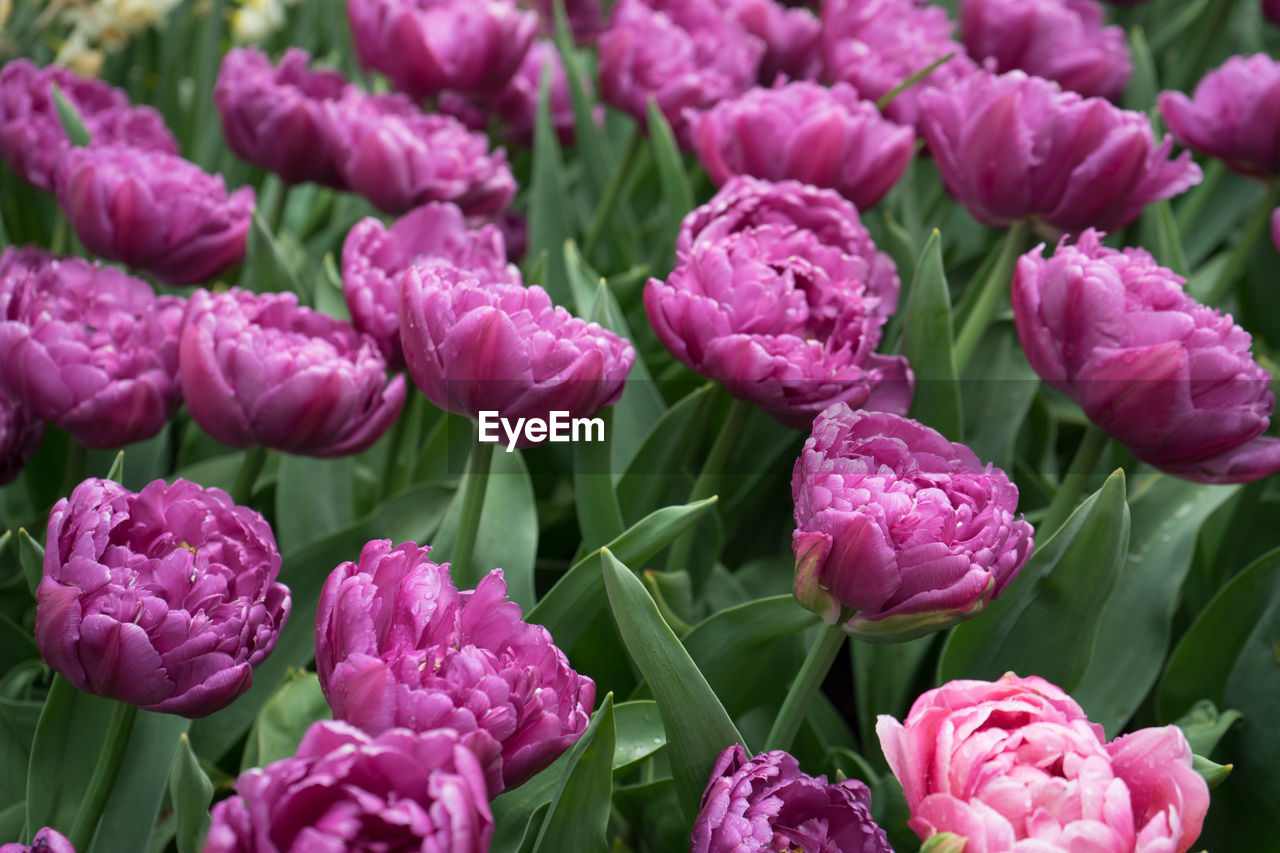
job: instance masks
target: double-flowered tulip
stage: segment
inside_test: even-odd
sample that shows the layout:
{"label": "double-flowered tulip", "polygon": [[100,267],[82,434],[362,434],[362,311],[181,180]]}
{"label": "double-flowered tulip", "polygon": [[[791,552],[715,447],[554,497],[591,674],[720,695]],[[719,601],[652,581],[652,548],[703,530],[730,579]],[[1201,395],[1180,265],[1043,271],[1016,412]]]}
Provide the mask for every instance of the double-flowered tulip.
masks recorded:
{"label": "double-flowered tulip", "polygon": [[228,704],[250,687],[252,670],[270,654],[290,610],[289,589],[275,581],[282,562],[270,527],[258,512],[234,504],[225,492],[178,479],[171,485],[157,479],[137,494],[112,481],[89,478],[53,507],[49,519],[42,579],[38,587],[35,635],[45,661],[80,689],[156,711],[200,718]]}
{"label": "double-flowered tulip", "polygon": [[411,212],[388,227],[380,219],[368,217],[356,223],[345,238],[342,254],[343,293],[355,327],[374,339],[391,367],[396,370],[404,365],[398,318],[401,279],[405,270],[416,262],[433,259],[446,261],[476,276],[495,280],[515,280],[515,273],[508,269],[504,236],[497,225],[487,224],[475,229],[469,228],[462,213],[456,206],[446,203],[429,203]]}
{"label": "double-flowered tulip", "polygon": [[1177,726],[1141,729],[1107,743],[1101,726],[1091,723],[1077,703],[1061,689],[1039,677],[1021,678],[1011,673],[996,681],[952,681],[917,698],[904,724],[889,716],[880,716],[876,730],[888,764],[902,785],[911,814],[910,826],[922,840],[944,832],[960,837],[944,849],[980,853],[1085,850],[1101,853],[1186,853],[1198,837],[1209,803],[1208,785],[1192,767],[1192,751]]}
{"label": "double-flowered tulip", "polygon": [[366,543],[358,563],[342,563],[328,578],[322,590],[316,622],[316,664],[321,686],[335,716],[375,735],[397,726],[424,732],[441,727],[452,729],[481,757],[491,794],[519,785],[552,762],[585,731],[594,704],[595,683],[577,674],[545,628],[523,622],[519,605],[509,600],[502,571],[495,568],[473,590],[458,591],[447,568],[428,560],[429,548],[380,540]]}
{"label": "double-flowered tulip", "polygon": [[185,301],[175,296],[157,297],[149,285],[114,268],[99,266],[78,258],[55,258],[35,248],[8,248],[0,257],[0,391],[34,416],[66,430],[86,446],[98,448],[116,447],[150,438],[160,431],[179,403],[176,339],[182,322]]}
{"label": "double-flowered tulip", "polygon": [[818,412],[835,402],[905,412],[910,404],[913,380],[905,358],[875,353],[884,323],[896,306],[899,282],[892,259],[877,250],[853,206],[835,193],[790,181],[774,184],[749,178],[734,178],[706,205],[686,216],[678,241],[678,264],[666,281],[651,278],[644,292],[645,308],[659,340],[679,360],[699,373],[723,383],[731,395],[754,403],[785,425],[807,429]]}
{"label": "double-flowered tulip", "polygon": [[693,829],[690,853],[767,853],[784,850],[800,853],[893,853],[885,834],[870,816],[871,794],[866,785],[853,779],[829,785],[825,776],[813,777],[801,771],[795,758],[786,752],[772,751],[749,758],[742,746],[735,744],[722,751],[713,768]]}
{"label": "double-flowered tulip", "polygon": [[[401,340],[408,369],[419,389],[437,407],[475,418],[487,410],[515,423],[519,418],[549,418],[552,411],[568,412],[568,417],[588,417],[619,399],[636,353],[631,343],[594,323],[588,323],[555,306],[543,288],[523,285],[516,279],[494,282],[489,273],[465,271],[450,264],[440,262],[412,265],[403,276],[400,307]],[[524,432],[519,447],[531,442]]]}
{"label": "double-flowered tulip", "polygon": [[25,406],[10,401],[0,396],[0,485],[8,484],[20,475],[44,436],[44,422],[35,417]]}
{"label": "double-flowered tulip", "polygon": [[920,94],[920,127],[947,188],[979,222],[999,229],[1032,216],[1058,233],[1078,233],[1090,227],[1113,231],[1133,221],[1147,205],[1179,194],[1200,181],[1203,174],[1186,152],[1171,161],[1172,138],[1156,144],[1149,119],[1142,113],[1120,109],[1100,98],[1084,98],[1074,92],[1064,91],[1051,82],[1016,71],[997,76],[983,71],[969,76],[948,90],[931,89]]}
{"label": "double-flowered tulip", "polygon": [[1157,98],[1160,111],[1174,136],[1180,143],[1223,161],[1229,168],[1243,175],[1264,178],[1280,177],[1280,63],[1265,54],[1234,56],[1200,80],[1191,99],[1181,92],[1165,91]]}
{"label": "double-flowered tulip", "polygon": [[1001,469],[981,464],[970,449],[909,418],[881,412],[856,412],[839,403],[819,415],[793,469],[795,593],[799,602],[833,624],[844,618],[846,631],[872,641],[895,641],[925,634],[972,616],[1003,592],[1025,563],[1032,549],[1032,527],[1016,515],[1018,491]]}
{"label": "double-flowered tulip", "polygon": [[723,101],[690,121],[692,146],[714,182],[722,184],[734,175],[747,175],[774,181],[790,179],[811,185],[835,189],[864,211],[875,205],[902,175],[914,153],[915,131],[884,119],[872,102],[861,100],[856,90],[840,82],[829,88],[803,80],[770,89],[754,88],[740,96]]}
{"label": "double-flowered tulip", "polygon": [[206,173],[195,164],[175,155],[116,145],[73,147],[62,157],[56,181],[58,201],[81,242],[94,254],[142,269],[173,285],[201,283],[244,258],[255,198],[252,187],[243,187],[228,195],[222,176]]}
{"label": "double-flowered tulip", "polygon": [[0,845],[0,853],[76,853],[69,840],[59,832],[49,827],[44,827],[37,832],[29,846],[17,842]]}
{"label": "double-flowered tulip", "polygon": [[386,363],[373,339],[356,331],[350,324],[298,305],[295,293],[255,293],[234,289],[223,292],[196,291],[190,299],[180,342],[179,371],[185,401],[194,420],[215,439],[234,448],[261,445],[289,453],[322,457],[354,454],[372,445],[397,419],[406,395],[403,375],[388,381]]}
{"label": "double-flowered tulip", "polygon": [[1140,459],[1174,475],[1202,482],[1225,483],[1255,480],[1280,470],[1280,439],[1263,437],[1275,405],[1270,375],[1250,354],[1251,336],[1229,317],[1198,303],[1184,291],[1184,279],[1158,264],[1144,249],[1115,250],[1102,246],[1100,234],[1087,230],[1073,246],[1062,242],[1051,259],[1042,257],[1042,246],[1018,260],[1012,295],[1017,330],[1030,363],[1045,382],[1076,399],[1088,417]]}
{"label": "double-flowered tulip", "polygon": [[822,27],[821,22],[811,9],[803,8],[787,8],[774,0],[714,0],[736,21],[765,44],[765,51],[761,61],[758,78],[762,85],[773,85],[780,74],[790,79],[814,79],[821,76],[823,69],[820,41]]}
{"label": "double-flowered tulip", "polygon": [[1132,74],[1133,68],[1124,31],[1119,26],[1104,26],[1105,12],[1097,0],[962,0],[959,11],[962,38],[969,53],[976,61],[991,60],[996,71],[1022,70],[1029,74],[1055,81],[1064,88],[1084,95],[1114,99],[1122,93]]}
{"label": "double-flowered tulip", "polygon": [[519,67],[537,31],[539,22],[535,13],[519,9],[512,0],[352,0],[346,5],[352,36],[358,58],[363,66],[385,73],[397,89],[415,98],[430,98],[446,90],[477,95],[494,94],[502,89]]}
{"label": "double-flowered tulip", "polygon": [[126,145],[171,154],[177,154],[178,146],[159,113],[151,107],[132,105],[123,91],[96,80],[84,78],[65,68],[54,66],[39,68],[26,59],[17,59],[6,64],[0,72],[0,159],[29,182],[43,190],[53,191],[59,160],[71,146],[56,110],[52,87],[56,84],[68,102],[78,113],[93,143]]}
{"label": "double-flowered tulip", "polygon": [[438,851],[442,853],[487,853],[494,827],[480,764],[454,731],[443,729],[420,734],[398,728],[373,737],[341,722],[321,721],[309,727],[294,756],[243,773],[235,784],[236,795],[215,805],[204,853],[279,853],[283,851]]}

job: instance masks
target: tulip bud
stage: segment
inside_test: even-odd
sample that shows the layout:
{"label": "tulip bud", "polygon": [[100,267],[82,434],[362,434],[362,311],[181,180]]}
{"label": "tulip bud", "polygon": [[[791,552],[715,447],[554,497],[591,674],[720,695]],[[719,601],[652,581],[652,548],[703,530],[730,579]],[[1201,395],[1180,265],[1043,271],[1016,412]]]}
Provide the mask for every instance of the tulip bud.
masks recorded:
{"label": "tulip bud", "polygon": [[181,325],[185,300],[172,296],[157,297],[147,283],[118,271],[76,258],[57,259],[35,248],[8,248],[0,256],[0,390],[28,411],[28,416],[52,422],[90,448],[116,447],[150,438],[160,431],[179,403],[176,338]]}
{"label": "tulip bud", "polygon": [[234,289],[214,294],[200,289],[191,296],[180,343],[179,369],[185,400],[193,419],[216,440],[233,447],[260,445],[295,454],[326,457],[355,454],[371,446],[396,420],[404,403],[405,381],[401,375],[388,382],[386,364],[374,341],[343,321],[298,305],[295,293],[256,294]]}
{"label": "tulip bud", "polygon": [[944,628],[978,613],[1003,592],[1032,551],[1032,527],[1016,515],[1018,491],[1001,469],[981,465],[970,449],[911,419],[883,412],[856,412],[839,403],[820,414],[793,470],[795,591],[798,601],[832,624],[846,617],[845,630],[864,639],[881,642],[905,640]]}
{"label": "tulip bud", "polygon": [[82,690],[137,705],[143,709],[199,718],[225,706],[251,686],[251,671],[270,654],[290,610],[289,590],[275,580],[282,562],[269,526],[259,513],[234,504],[225,492],[178,479],[171,485],[157,479],[137,494],[110,480],[88,479],[55,505],[50,514],[42,579],[37,589],[36,639],[46,662]]}
{"label": "tulip bud", "polygon": [[60,833],[49,827],[44,827],[36,833],[29,847],[20,843],[11,843],[0,845],[0,853],[76,853],[69,840]]}

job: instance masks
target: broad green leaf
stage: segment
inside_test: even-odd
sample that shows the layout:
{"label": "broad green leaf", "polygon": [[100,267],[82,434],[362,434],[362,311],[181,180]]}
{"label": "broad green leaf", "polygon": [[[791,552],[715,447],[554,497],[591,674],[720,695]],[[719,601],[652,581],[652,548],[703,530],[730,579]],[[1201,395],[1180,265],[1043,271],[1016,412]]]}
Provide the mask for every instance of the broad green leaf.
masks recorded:
{"label": "broad green leaf", "polygon": [[668,741],[668,753],[676,788],[687,819],[694,817],[709,774],[719,753],[733,743],[745,744],[731,720],[693,661],[659,614],[652,600],[632,571],[605,548],[600,558],[609,603],[626,647],[652,690],[659,707]]}
{"label": "broad green leaf", "polygon": [[550,803],[567,771],[570,754],[566,751],[552,764],[518,787],[504,791],[491,801],[491,810],[495,820],[495,829],[490,848],[495,853],[512,853],[524,849],[526,842],[531,842],[540,829],[542,817]]}
{"label": "broad green leaf", "polygon": [[554,40],[563,65],[571,99],[574,116],[574,147],[586,166],[586,174],[595,200],[599,200],[609,180],[610,172],[605,140],[595,117],[596,104],[587,92],[584,73],[575,47],[565,12],[563,0],[558,0],[554,5]]}
{"label": "broad green leaf", "polygon": [[1100,650],[1125,649],[1124,655],[1107,654],[1092,661],[1082,680],[1071,693],[1088,713],[1091,720],[1104,726],[1110,736],[1116,736],[1155,684],[1170,644],[1173,618],[1182,584],[1190,567],[1199,530],[1207,518],[1240,488],[1236,486],[1201,485],[1157,474],[1149,488],[1136,490],[1131,506],[1132,521],[1129,552],[1125,566],[1102,608],[1096,644]]}
{"label": "broad green leaf", "polygon": [[[885,644],[855,643],[851,645],[854,688],[857,699],[857,718],[858,732],[862,745],[876,744],[875,728],[877,717],[884,713],[903,719],[912,702],[919,693],[922,671],[938,639],[938,635],[930,635],[905,642]],[[876,760],[881,761],[880,750],[871,750]]]}
{"label": "broad green leaf", "polygon": [[81,692],[61,675],[55,675],[37,726],[27,777],[27,839],[42,826],[51,826],[65,833],[69,832],[101,750],[114,704],[111,700]]}
{"label": "broad green leaf", "polygon": [[183,732],[169,775],[169,787],[170,799],[176,818],[176,828],[175,843],[179,853],[200,853],[210,821],[209,809],[213,798],[214,788],[208,776],[201,767],[191,747],[188,736]]}
{"label": "broad green leaf", "polygon": [[1197,755],[1208,757],[1231,726],[1242,718],[1240,712],[1231,709],[1220,713],[1215,705],[1210,700],[1201,700],[1179,719],[1175,722],[1183,731],[1192,750]]}
{"label": "broad green leaf", "polygon": [[1006,672],[1043,677],[1074,694],[1093,658],[1102,610],[1124,564],[1129,540],[1130,523],[1123,470],[1115,471],[1100,490],[1084,501],[1051,539],[1039,545],[1004,594],[979,615],[953,629],[944,646],[939,665],[939,682],[968,677],[996,680]]}
{"label": "broad green leaf", "polygon": [[611,808],[613,758],[615,746],[615,723],[612,695],[608,693],[586,731],[571,750],[567,768],[537,839],[534,850],[554,852],[576,850],[585,851],[606,849],[606,831]]}
{"label": "broad green leaf", "polygon": [[273,528],[280,550],[286,554],[349,525],[354,521],[351,499],[354,464],[350,457],[320,459],[280,453],[277,475],[275,513]]}
{"label": "broad green leaf", "polygon": [[1165,199],[1151,205],[1144,211],[1140,226],[1144,246],[1149,246],[1157,261],[1185,278],[1190,274],[1190,270],[1170,202]]}
{"label": "broad green leaf", "polygon": [[963,419],[957,373],[954,357],[950,296],[942,259],[940,232],[934,228],[921,254],[905,311],[903,350],[915,375],[915,390],[911,406],[911,416],[936,429],[952,441],[963,441]]}
{"label": "broad green leaf", "polygon": [[621,703],[614,707],[616,736],[613,760],[614,774],[623,774],[666,746],[666,737],[657,704],[650,700],[638,700]]}
{"label": "broad green leaf", "polygon": [[717,394],[717,385],[707,382],[680,399],[667,410],[643,439],[617,485],[618,498],[625,518],[637,518],[656,508],[675,483],[681,480],[680,466],[694,450]]}
{"label": "broad green leaf", "polygon": [[91,136],[75,106],[68,100],[57,83],[51,83],[50,90],[58,119],[72,146],[86,146],[92,143]]}
{"label": "broad green leaf", "polygon": [[991,462],[1012,475],[1014,464],[1014,446],[1015,440],[1035,400],[1040,383],[1039,377],[1027,361],[1012,323],[996,323],[987,331],[967,369],[961,387],[963,410],[965,415],[964,440],[982,462]]}
{"label": "broad green leaf", "polygon": [[540,81],[538,103],[534,132],[532,173],[529,204],[529,228],[528,259],[537,259],[545,253],[547,268],[542,282],[545,290],[558,305],[568,305],[571,294],[568,289],[562,247],[573,234],[572,206],[566,202],[566,181],[560,147],[550,116],[550,75],[545,73]]}
{"label": "broad green leaf", "polygon": [[24,801],[20,800],[0,810],[0,838],[15,839],[22,837],[26,814]]}
{"label": "broad green leaf", "polygon": [[118,773],[107,800],[90,849],[91,853],[115,853],[119,851],[147,849],[153,831],[168,788],[168,776],[164,769],[171,767],[182,736],[191,725],[191,720],[169,714],[139,711],[132,730]]}
{"label": "broad green leaf", "polygon": [[[572,647],[589,625],[592,618],[606,606],[607,601],[599,568],[599,552],[594,552],[578,560],[525,616],[527,622],[544,625],[562,648]],[[710,510],[716,504],[716,498],[690,504],[660,509],[641,520],[608,545],[610,551],[628,564],[642,566]]]}
{"label": "broad green leaf", "polygon": [[1134,73],[1124,93],[1124,108],[1140,112],[1156,112],[1156,100],[1160,90],[1157,68],[1142,27],[1134,26],[1129,33],[1130,54],[1133,61]]}
{"label": "broad green leaf", "polygon": [[25,576],[28,588],[33,598],[36,598],[36,590],[43,576],[43,566],[45,550],[24,528],[19,528],[18,533],[19,557],[20,565]]}
{"label": "broad green leaf", "polygon": [[241,771],[268,764],[293,755],[310,725],[316,721],[332,719],[332,715],[315,673],[293,670],[287,674],[285,680],[277,689],[261,710],[250,732],[241,763]]}
{"label": "broad green leaf", "polygon": [[657,168],[659,181],[667,207],[665,235],[660,245],[663,251],[674,248],[676,236],[682,217],[694,207],[694,196],[689,180],[689,172],[685,165],[671,127],[651,95],[647,107],[647,124],[650,144]]}
{"label": "broad green leaf", "polygon": [[613,408],[603,409],[597,416],[604,424],[604,434],[601,441],[590,440],[577,442],[574,446],[573,480],[575,505],[584,549],[595,550],[623,533],[624,526],[611,471],[611,442],[613,422]]}
{"label": "broad green leaf", "polygon": [[116,455],[114,460],[110,468],[106,474],[105,479],[121,483],[123,482],[124,462],[124,451],[119,451]]}
{"label": "broad green leaf", "polygon": [[[256,209],[253,214],[248,250],[241,286],[259,293],[270,292],[289,292],[309,294],[310,289],[303,289],[281,243],[261,214]],[[273,175],[267,186],[279,187],[278,183],[269,183],[276,180]],[[277,188],[275,192],[285,192],[284,188]],[[264,197],[263,204],[269,203]]]}
{"label": "broad green leaf", "polygon": [[1193,757],[1192,765],[1193,769],[1204,778],[1210,789],[1216,788],[1229,777],[1234,769],[1234,765],[1220,765],[1196,753]]}
{"label": "broad green leaf", "polygon": [[27,660],[39,659],[40,653],[31,631],[16,622],[8,616],[0,613],[0,674],[6,673],[13,667]]}

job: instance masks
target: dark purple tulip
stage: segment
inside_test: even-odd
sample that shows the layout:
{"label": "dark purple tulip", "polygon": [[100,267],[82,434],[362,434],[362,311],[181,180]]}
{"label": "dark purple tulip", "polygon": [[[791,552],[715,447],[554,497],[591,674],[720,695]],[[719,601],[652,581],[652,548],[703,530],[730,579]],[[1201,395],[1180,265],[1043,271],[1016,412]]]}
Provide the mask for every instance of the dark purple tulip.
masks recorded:
{"label": "dark purple tulip", "polygon": [[147,710],[198,718],[222,708],[250,687],[253,670],[270,654],[291,608],[289,589],[275,580],[282,564],[271,529],[259,513],[234,504],[225,492],[178,479],[171,485],[157,479],[137,494],[112,481],[88,478],[54,506],[49,521],[42,579],[37,589],[36,638],[46,662],[82,690],[133,704]]}
{"label": "dark purple tulip", "polygon": [[518,264],[524,257],[528,250],[529,228],[528,220],[523,214],[513,210],[507,210],[496,219],[494,223],[504,235],[508,263]]}
{"label": "dark purple tulip", "polygon": [[0,397],[0,485],[5,485],[18,478],[43,438],[45,429],[44,422],[36,417],[24,406]]}
{"label": "dark purple tulip", "polygon": [[741,96],[723,101],[690,121],[692,145],[715,184],[722,184],[735,174],[777,181],[790,179],[815,186],[835,189],[864,211],[875,205],[899,179],[914,155],[915,131],[885,120],[871,102],[860,100],[854,88],[840,82],[830,88],[802,81],[767,89],[753,88]]}
{"label": "dark purple tulip", "polygon": [[57,199],[80,240],[92,253],[142,269],[173,285],[203,282],[243,259],[254,206],[254,189],[244,186],[228,196],[222,176],[210,174],[178,156],[128,147],[96,146],[71,148],[62,158],[57,180]]}
{"label": "dark purple tulip", "polygon": [[386,363],[372,338],[357,332],[350,324],[298,305],[295,293],[255,294],[236,288],[223,292],[196,291],[191,297],[181,337],[179,367],[185,401],[194,420],[215,439],[234,448],[261,445],[294,454],[327,457],[355,454],[371,446],[398,418],[405,396],[405,377],[397,376],[388,383]]}
{"label": "dark purple tulip", "polygon": [[1280,176],[1280,63],[1264,53],[1250,56],[1232,56],[1220,67],[1210,72],[1197,84],[1193,99],[1174,91],[1161,92],[1158,99],[1160,111],[1177,141],[1209,156],[1223,160],[1230,169],[1243,175],[1267,179]]}
{"label": "dark purple tulip", "polygon": [[[896,306],[899,283],[892,259],[876,249],[853,206],[832,192],[791,182],[776,184],[735,177],[707,206],[688,215],[683,231],[720,208],[725,211],[694,239],[683,237],[676,267],[665,282],[651,278],[644,292],[645,307],[658,338],[676,358],[694,370],[723,383],[732,396],[751,401],[785,425],[808,429],[815,415],[834,402],[905,412],[911,402],[912,376],[905,358],[875,354],[884,323]],[[822,220],[824,210],[834,215],[833,228],[815,232],[782,216],[752,218],[750,207],[785,210],[789,205]]]}
{"label": "dark purple tulip", "polygon": [[1263,16],[1271,23],[1280,27],[1280,0],[1262,0],[1261,4]]}
{"label": "dark purple tulip", "polygon": [[1148,204],[1177,195],[1200,181],[1203,174],[1187,153],[1171,160],[1172,140],[1168,137],[1157,146],[1146,114],[1120,109],[1100,98],[1086,98],[1062,90],[1054,83],[1016,71],[997,76],[984,71],[971,75],[949,90],[931,90],[920,94],[920,125],[947,189],[982,223],[999,229],[1032,216],[1059,233],[1078,233],[1087,228],[1118,229],[1133,221]]}
{"label": "dark purple tulip", "polygon": [[182,322],[184,300],[173,296],[157,297],[147,283],[109,267],[101,267],[78,258],[57,259],[35,248],[8,248],[0,257],[0,391],[38,417],[66,430],[86,446],[98,448],[117,447],[150,438],[160,431],[179,403],[176,338]]}
{"label": "dark purple tulip", "polygon": [[1016,69],[1057,82],[1064,88],[1088,97],[1096,96],[1115,100],[1123,91],[1134,71],[1124,31],[1119,26],[1104,26],[1105,14],[1102,6],[1093,0],[962,0],[959,8],[962,37],[969,54],[979,61],[992,59],[994,71],[1002,72]]}
{"label": "dark purple tulip", "polygon": [[954,55],[923,79],[896,95],[885,111],[888,117],[900,123],[916,125],[919,112],[918,99],[923,92],[936,88],[946,88],[975,71],[976,66],[966,53],[964,47],[952,39],[953,25],[942,8],[922,5],[914,0],[826,0],[822,6],[822,53],[828,80],[849,82],[865,98],[875,101],[890,93],[909,78],[949,55]]}
{"label": "dark purple tulip", "polygon": [[761,62],[758,80],[763,85],[772,85],[781,74],[793,80],[818,78],[823,73],[823,66],[820,41],[822,27],[820,21],[813,11],[805,8],[789,9],[773,0],[714,0],[736,21],[765,44],[766,48]]}
{"label": "dark purple tulip", "polygon": [[0,73],[0,157],[18,174],[42,190],[53,191],[59,161],[70,145],[57,114],[50,87],[56,83],[72,106],[77,110],[94,144],[122,144],[170,154],[178,153],[178,146],[159,113],[151,107],[132,105],[123,91],[96,80],[81,77],[68,69],[55,66],[39,68],[25,58],[6,63]]}
{"label": "dark purple tulip", "polygon": [[456,206],[446,203],[430,203],[409,213],[388,228],[378,219],[369,216],[356,224],[345,238],[342,255],[343,293],[355,327],[375,340],[392,370],[404,367],[398,320],[400,286],[403,272],[414,263],[424,259],[442,259],[470,272],[497,280],[512,280],[514,274],[507,269],[507,253],[502,232],[497,225],[485,225],[476,230],[469,228],[462,213]]}
{"label": "dark purple tulip", "polygon": [[865,784],[854,779],[828,785],[826,776],[813,777],[802,772],[794,756],[778,750],[751,757],[736,743],[722,751],[713,768],[692,833],[690,853],[766,853],[783,850],[793,853],[893,853],[884,832],[871,817],[871,793]]}
{"label": "dark purple tulip", "polygon": [[614,6],[608,27],[597,39],[601,92],[605,101],[636,118],[643,126],[647,121],[647,99],[652,98],[679,139],[684,140],[685,109],[704,109],[746,90],[756,81],[766,46],[712,2],[686,2],[679,0],[620,0]]}
{"label": "dark purple tulip", "polygon": [[1019,336],[1031,364],[1046,383],[1074,398],[1092,421],[1128,448],[1137,457],[1173,475],[1200,482],[1226,483],[1256,480],[1280,470],[1280,439],[1263,437],[1275,405],[1270,374],[1255,362],[1250,352],[1251,336],[1228,316],[1195,302],[1184,290],[1184,279],[1160,265],[1143,249],[1112,250],[1101,245],[1101,234],[1087,230],[1074,245],[1060,244],[1053,258],[1043,259],[1040,247],[1020,258],[1013,282],[1012,298]]}
{"label": "dark purple tulip", "polygon": [[1002,593],[1020,570],[1032,551],[1032,527],[1016,515],[1018,491],[1002,470],[980,463],[970,449],[909,418],[882,412],[857,412],[839,403],[820,414],[793,469],[795,593],[800,603],[834,625],[843,618],[847,632],[876,643],[905,640],[944,628],[976,614]]}
{"label": "dark purple tulip", "polygon": [[577,674],[545,628],[523,622],[519,606],[508,600],[502,569],[494,569],[472,591],[457,591],[447,568],[428,559],[429,549],[407,543],[394,548],[388,539],[367,542],[358,562],[339,565],[323,586],[316,622],[316,665],[322,688],[335,716],[375,735],[395,726],[421,731],[442,728],[456,729],[486,764],[490,794],[518,786],[554,760],[582,735],[594,706],[595,683]]}
{"label": "dark purple tulip", "polygon": [[449,90],[471,95],[491,95],[501,90],[518,69],[538,29],[537,14],[521,10],[510,0],[349,0],[348,17],[357,54],[362,65],[386,74],[398,90],[420,100]]}
{"label": "dark purple tulip", "polygon": [[339,171],[348,186],[387,213],[400,214],[431,201],[449,201],[460,207],[469,217],[492,217],[506,208],[516,193],[516,184],[502,148],[491,152],[486,135],[468,130],[461,122],[447,115],[420,113],[405,99],[395,96],[349,98],[332,107],[335,112],[332,123]]}
{"label": "dark purple tulip", "polygon": [[290,184],[311,181],[340,189],[344,188],[330,139],[330,114],[325,105],[347,96],[351,89],[345,77],[336,71],[308,71],[309,53],[290,47],[276,67],[255,47],[233,49],[225,55],[213,93],[228,146],[238,156],[276,174]]}
{"label": "dark purple tulip", "polygon": [[[571,31],[578,43],[583,44],[593,42],[603,24],[603,15],[600,0],[564,0],[566,16]],[[535,10],[541,19],[541,32],[547,36],[554,36],[554,0],[520,0],[520,5]]]}
{"label": "dark purple tulip", "polygon": [[36,833],[30,846],[19,843],[11,843],[0,845],[0,853],[76,853],[69,840],[60,833],[49,827],[44,827]]}
{"label": "dark purple tulip", "polygon": [[446,264],[412,265],[403,277],[400,308],[401,338],[409,372],[426,397],[438,407],[474,418],[489,410],[514,423],[519,418],[548,418],[553,411],[569,412],[569,417],[588,417],[618,400],[636,355],[631,343],[594,323],[588,323],[553,305],[543,288],[507,282],[496,283]]}
{"label": "dark purple tulip", "polygon": [[235,785],[236,795],[215,805],[204,853],[281,853],[285,851],[431,851],[437,853],[487,853],[494,826],[480,765],[453,730],[443,729],[417,734],[400,728],[372,737],[342,722],[322,721],[311,724],[294,756],[242,773]]}

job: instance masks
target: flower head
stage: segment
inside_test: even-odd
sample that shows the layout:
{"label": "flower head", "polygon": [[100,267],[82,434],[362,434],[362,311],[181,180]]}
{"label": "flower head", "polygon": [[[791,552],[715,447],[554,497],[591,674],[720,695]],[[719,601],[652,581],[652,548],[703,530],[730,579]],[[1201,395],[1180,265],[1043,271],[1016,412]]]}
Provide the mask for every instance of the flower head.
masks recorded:
{"label": "flower head", "polygon": [[50,827],[44,827],[36,833],[30,846],[19,843],[11,843],[0,845],[0,853],[76,853],[68,839],[60,833]]}

